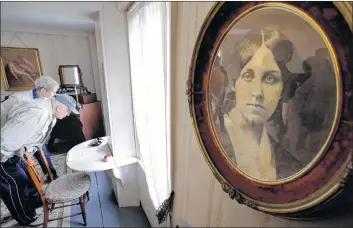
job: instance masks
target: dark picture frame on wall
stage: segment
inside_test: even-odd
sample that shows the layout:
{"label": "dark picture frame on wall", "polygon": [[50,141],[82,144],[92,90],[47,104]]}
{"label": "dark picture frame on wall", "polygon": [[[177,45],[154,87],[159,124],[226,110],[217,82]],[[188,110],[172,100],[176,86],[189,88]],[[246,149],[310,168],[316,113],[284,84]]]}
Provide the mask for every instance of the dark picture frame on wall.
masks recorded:
{"label": "dark picture frame on wall", "polygon": [[254,209],[282,217],[302,219],[313,219],[336,214],[336,207],[351,206],[353,201],[352,173],[353,163],[353,64],[353,44],[352,21],[352,2],[217,2],[210,11],[201,28],[194,49],[186,92],[193,125],[200,147],[206,161],[225,192],[233,199]]}
{"label": "dark picture frame on wall", "polygon": [[35,86],[34,82],[42,75],[42,70],[39,52],[37,48],[28,48],[6,47],[1,47],[1,77],[6,91],[18,91],[31,89]]}

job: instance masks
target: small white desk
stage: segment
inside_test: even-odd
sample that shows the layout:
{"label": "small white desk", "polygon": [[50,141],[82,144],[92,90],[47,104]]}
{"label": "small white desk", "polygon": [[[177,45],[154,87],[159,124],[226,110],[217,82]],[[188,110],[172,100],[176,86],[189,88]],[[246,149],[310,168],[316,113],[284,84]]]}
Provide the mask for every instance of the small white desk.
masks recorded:
{"label": "small white desk", "polygon": [[80,171],[93,172],[106,170],[115,168],[116,166],[114,160],[112,159],[108,162],[104,161],[104,155],[108,154],[112,155],[111,151],[108,145],[108,141],[107,137],[102,137],[102,143],[98,146],[94,147],[88,146],[90,142],[94,140],[94,139],[83,142],[70,149],[67,155],[66,160],[68,167],[76,171]]}
{"label": "small white desk", "polygon": [[94,139],[86,141],[82,143],[77,145],[71,149],[69,151],[66,158],[66,162],[68,166],[73,170],[78,171],[93,172],[110,170],[134,163],[138,161],[138,159],[134,157],[114,159],[110,159],[108,162],[104,161],[104,157],[107,153],[112,156],[112,153],[108,144],[108,137],[101,137],[102,143],[98,146],[94,147],[88,146],[90,142],[94,140]]}
{"label": "small white desk", "polygon": [[75,171],[94,172],[104,171],[112,178],[113,188],[116,197],[120,207],[138,206],[140,201],[139,202],[138,191],[139,187],[136,181],[137,180],[136,167],[129,165],[140,161],[135,157],[116,157],[108,162],[104,161],[104,156],[108,154],[112,155],[108,141],[109,137],[102,137],[102,143],[96,147],[92,147],[88,146],[90,142],[94,140],[94,139],[87,141],[75,146],[67,153],[66,162],[68,167]]}

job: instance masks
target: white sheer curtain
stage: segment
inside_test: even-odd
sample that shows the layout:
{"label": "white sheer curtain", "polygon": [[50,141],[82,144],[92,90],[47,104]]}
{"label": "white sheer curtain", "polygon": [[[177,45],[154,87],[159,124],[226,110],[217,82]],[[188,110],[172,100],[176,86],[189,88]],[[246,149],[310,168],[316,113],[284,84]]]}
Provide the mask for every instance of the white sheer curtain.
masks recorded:
{"label": "white sheer curtain", "polygon": [[136,140],[140,158],[146,177],[150,196],[156,209],[161,205],[163,201],[169,197],[170,189],[170,152],[169,96],[169,21],[169,2],[138,2],[128,11],[128,23],[130,55],[131,77],[134,115],[136,134]]}

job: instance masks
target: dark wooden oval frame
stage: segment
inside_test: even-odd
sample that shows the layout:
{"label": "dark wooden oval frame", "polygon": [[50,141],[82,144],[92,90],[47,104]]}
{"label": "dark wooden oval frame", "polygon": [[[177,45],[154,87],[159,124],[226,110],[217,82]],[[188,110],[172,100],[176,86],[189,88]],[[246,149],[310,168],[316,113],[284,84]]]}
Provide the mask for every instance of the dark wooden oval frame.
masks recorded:
{"label": "dark wooden oval frame", "polygon": [[[341,3],[323,2],[284,2],[304,11],[315,20],[324,31],[332,44],[338,61],[342,84],[342,110],[336,132],[327,150],[311,169],[297,179],[288,182],[275,185],[270,185],[250,180],[233,168],[228,159],[225,158],[221,150],[217,145],[211,126],[206,98],[209,76],[209,69],[217,50],[217,44],[228,27],[240,14],[249,9],[265,2],[218,2],[211,10],[200,31],[194,50],[187,88],[188,101],[190,106],[190,113],[193,120],[194,129],[205,158],[215,176],[222,185],[223,190],[232,198],[255,209],[281,216],[306,219],[315,217],[327,210],[331,210],[332,201],[336,204],[342,200],[351,187],[347,182],[352,175],[353,153],[353,64],[347,64],[353,62],[353,34],[350,28],[352,23],[345,20],[342,10],[343,6],[337,7]],[[347,11],[351,13],[351,8],[347,7]]]}

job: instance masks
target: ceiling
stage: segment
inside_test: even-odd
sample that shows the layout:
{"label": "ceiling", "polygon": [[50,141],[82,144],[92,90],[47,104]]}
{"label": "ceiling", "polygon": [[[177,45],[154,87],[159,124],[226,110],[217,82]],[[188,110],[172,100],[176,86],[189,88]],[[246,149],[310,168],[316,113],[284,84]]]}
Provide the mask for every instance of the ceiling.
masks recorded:
{"label": "ceiling", "polygon": [[98,11],[102,4],[102,2],[1,2],[1,21],[2,25],[6,25],[13,24],[25,26],[49,26],[67,29],[77,29],[89,31],[94,31],[94,21]]}

